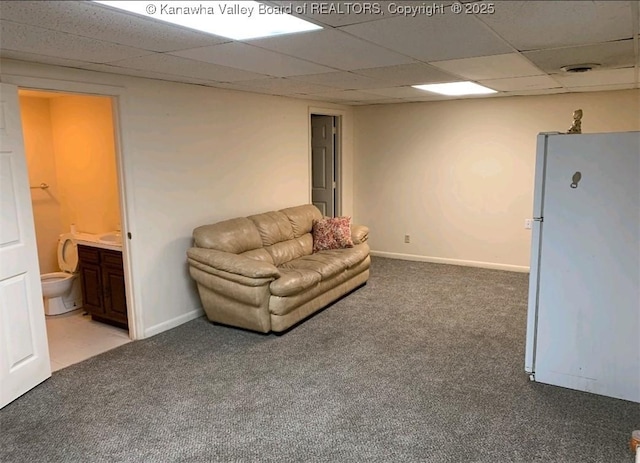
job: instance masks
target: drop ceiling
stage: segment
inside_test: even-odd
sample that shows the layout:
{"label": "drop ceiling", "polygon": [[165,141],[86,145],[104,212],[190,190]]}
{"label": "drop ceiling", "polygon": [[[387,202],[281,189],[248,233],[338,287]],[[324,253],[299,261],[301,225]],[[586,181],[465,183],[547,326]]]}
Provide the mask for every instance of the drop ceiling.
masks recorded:
{"label": "drop ceiling", "polygon": [[[115,74],[127,75],[251,92],[355,105],[383,104],[450,99],[415,89],[410,85],[470,80],[500,91],[494,96],[529,95],[639,88],[640,1],[572,1],[521,1],[465,2],[464,7],[473,10],[472,4],[493,4],[493,14],[453,14],[450,2],[377,2],[382,12],[365,14],[347,13],[347,4],[367,2],[324,2],[338,11],[328,14],[311,13],[314,2],[293,2],[296,6],[306,4],[307,15],[297,15],[323,27],[317,31],[242,41],[236,41],[187,29],[84,1],[0,1],[0,57]],[[392,6],[439,6],[435,14],[399,15]],[[584,63],[597,64],[590,72],[568,74],[561,67]],[[264,1],[272,5],[289,6],[292,2]]]}

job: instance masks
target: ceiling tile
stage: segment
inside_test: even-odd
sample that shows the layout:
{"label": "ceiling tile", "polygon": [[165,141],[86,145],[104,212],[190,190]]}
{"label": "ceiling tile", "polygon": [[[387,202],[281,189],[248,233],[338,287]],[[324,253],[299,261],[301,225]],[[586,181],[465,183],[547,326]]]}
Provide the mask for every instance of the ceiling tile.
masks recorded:
{"label": "ceiling tile", "polygon": [[221,89],[252,93],[266,95],[294,98],[306,98],[306,95],[295,93],[286,92],[273,89],[254,87],[245,86],[243,81],[236,83],[219,83],[210,86]]}
{"label": "ceiling tile", "polygon": [[111,8],[91,2],[69,1],[6,1],[1,3],[1,17],[6,20],[74,34],[152,51],[169,51],[228,42],[229,39],[195,31],[135,15],[117,11]]}
{"label": "ceiling tile", "polygon": [[[494,97],[608,90],[639,87],[637,67],[640,63],[640,9],[637,1],[587,2],[555,1],[495,2],[495,14],[481,16],[444,14],[395,17],[390,13],[391,4],[417,8],[451,4],[446,0],[442,3],[400,1],[379,3],[385,11],[368,13],[346,12],[348,1],[332,2],[334,8],[342,8],[343,12],[321,15],[306,10],[311,22],[324,23],[325,30],[249,41],[234,41],[114,10],[91,2],[47,1],[0,1],[0,57],[137,77],[188,83],[235,90],[352,105],[392,103],[396,101],[430,101],[456,99],[414,90],[408,85],[471,79],[500,90]],[[598,70],[583,74],[568,74],[557,71],[561,66],[581,61],[603,64]],[[524,46],[543,48],[516,54],[516,47]],[[315,2],[295,2],[298,7]],[[152,53],[160,50],[171,54]]]}
{"label": "ceiling tile", "polygon": [[263,88],[256,88],[246,87],[240,84],[241,83],[237,83],[232,86],[228,86],[218,85],[219,88],[234,90],[245,92],[255,93],[267,95],[282,96],[288,96],[286,92],[281,92]]}
{"label": "ceiling tile", "polygon": [[479,18],[520,51],[570,46],[632,38],[634,33],[633,28],[631,1],[526,1],[496,2],[494,15],[483,15]]}
{"label": "ceiling tile", "polygon": [[19,53],[0,49],[0,57],[6,59],[16,59],[73,68],[127,76],[141,77],[159,80],[188,83],[192,83],[200,85],[218,86],[219,82],[208,80],[191,78],[183,76],[159,73],[154,71],[148,71],[118,67],[105,64],[99,64],[56,58],[52,58],[47,56],[35,55],[24,53]]}
{"label": "ceiling tile", "polygon": [[599,64],[603,67],[612,68],[633,66],[635,62],[634,41],[631,39],[619,41],[572,47],[542,50],[527,52],[523,53],[527,58],[539,67],[546,72],[560,72],[562,67],[568,65],[591,63]]}
{"label": "ceiling tile", "polygon": [[460,79],[455,76],[423,63],[410,64],[364,69],[357,69],[352,72],[372,78],[386,83],[400,85],[409,85],[430,83],[459,81]]}
{"label": "ceiling tile", "polygon": [[497,79],[513,77],[519,77],[540,75],[544,73],[530,62],[517,53],[512,53],[508,54],[496,55],[489,56],[432,62],[430,64],[451,73],[470,80]]}
{"label": "ceiling tile", "polygon": [[310,20],[315,23],[336,27],[373,21],[399,16],[409,16],[413,14],[437,14],[454,2],[450,0],[437,3],[431,3],[402,0],[393,2],[386,1],[382,2],[358,2],[341,0],[328,2],[293,1],[273,1],[267,2],[290,8],[293,15]]}
{"label": "ceiling tile", "polygon": [[524,90],[508,91],[499,93],[498,95],[505,96],[525,96],[544,95],[555,94],[568,93],[567,89],[561,87],[559,88],[544,89],[528,90]]}
{"label": "ceiling tile", "polygon": [[268,75],[280,77],[331,72],[333,69],[296,58],[242,43],[236,42],[225,44],[179,51],[170,54],[200,61],[227,66]]}
{"label": "ceiling tile", "polygon": [[341,104],[344,104],[344,100],[342,100],[332,99],[325,96],[320,95],[306,94],[292,94],[294,95],[290,95],[290,97],[314,101],[333,102]]}
{"label": "ceiling tile", "polygon": [[540,89],[549,89],[561,87],[561,85],[552,78],[546,75],[520,77],[500,79],[480,80],[479,83],[495,90],[502,91],[531,90]]}
{"label": "ceiling tile", "polygon": [[224,82],[218,83],[210,86],[221,89],[238,91],[242,92],[246,92],[264,94],[270,95],[285,96],[285,94],[270,90],[266,89],[253,88],[247,87],[242,85],[242,82],[234,82],[236,83],[228,82]]}
{"label": "ceiling tile", "polygon": [[408,102],[411,101],[419,102],[430,101],[442,101],[449,100],[458,99],[457,97],[447,96],[428,92],[424,91],[424,96],[407,98],[404,100]]}
{"label": "ceiling tile", "polygon": [[98,63],[133,57],[137,57],[151,53],[148,51],[61,32],[0,20],[0,35],[3,49],[48,56],[55,58],[60,58]]}
{"label": "ceiling tile", "polygon": [[166,54],[154,54],[132,59],[121,60],[108,63],[115,66],[162,73],[223,82],[230,82],[256,79],[268,76],[228,67],[203,62]]}
{"label": "ceiling tile", "polygon": [[449,15],[405,17],[392,18],[368,23],[347,26],[339,29],[353,35],[422,61],[431,61],[446,60],[507,53],[514,52],[513,48],[496,35],[474,17],[470,15]]}
{"label": "ceiling tile", "polygon": [[568,88],[569,91],[576,92],[582,92],[605,91],[612,91],[619,90],[632,89],[637,88],[637,84],[630,83],[628,84],[617,84],[594,86],[572,87]]}
{"label": "ceiling tile", "polygon": [[88,62],[69,59],[52,57],[43,55],[7,50],[3,48],[0,48],[0,58],[11,59],[47,64],[59,66],[78,68],[83,68]]}
{"label": "ceiling tile", "polygon": [[392,98],[402,98],[421,97],[425,97],[425,91],[414,88],[410,86],[404,86],[402,87],[383,88],[375,89],[366,89],[367,93],[375,94]]}
{"label": "ceiling tile", "polygon": [[333,88],[326,86],[283,78],[266,78],[268,79],[263,79],[244,81],[235,85],[242,88],[254,88],[266,90],[279,93],[280,94],[303,94],[324,92],[334,90]]}
{"label": "ceiling tile", "polygon": [[396,98],[389,98],[385,99],[373,100],[360,101],[356,101],[348,102],[349,105],[356,106],[375,105],[388,104],[407,103],[404,100]]}
{"label": "ceiling tile", "polygon": [[327,73],[293,77],[293,80],[312,83],[345,90],[352,89],[362,89],[380,87],[380,82],[374,79],[349,72],[335,72],[331,73]]}
{"label": "ceiling tile", "polygon": [[306,19],[310,19],[315,23],[333,26],[338,26],[363,22],[366,22],[383,18],[386,8],[374,8],[373,2],[369,2],[369,6],[365,7],[363,2],[343,1],[321,2],[299,1],[294,2],[290,1],[273,1],[268,3],[270,3],[282,6],[289,9],[293,15]]}
{"label": "ceiling tile", "polygon": [[282,36],[251,40],[248,43],[267,49],[304,59],[323,65],[342,70],[349,70],[409,63],[415,61],[407,57],[381,48],[338,31],[325,29],[298,34],[294,37],[288,36]]}
{"label": "ceiling tile", "polygon": [[621,69],[598,70],[582,73],[576,73],[556,74],[552,76],[564,87],[573,89],[576,87],[597,86],[623,84],[633,84],[637,83],[637,78],[635,68],[623,68]]}
{"label": "ceiling tile", "polygon": [[354,90],[335,90],[333,91],[325,92],[313,94],[314,97],[324,97],[328,99],[334,100],[357,101],[377,100],[382,99],[380,95],[373,94]]}
{"label": "ceiling tile", "polygon": [[162,73],[155,71],[126,68],[105,64],[99,64],[85,63],[81,68],[88,70],[128,76],[148,78],[152,79],[176,82],[190,83],[200,85],[217,86],[219,82],[209,79],[188,77],[179,75]]}

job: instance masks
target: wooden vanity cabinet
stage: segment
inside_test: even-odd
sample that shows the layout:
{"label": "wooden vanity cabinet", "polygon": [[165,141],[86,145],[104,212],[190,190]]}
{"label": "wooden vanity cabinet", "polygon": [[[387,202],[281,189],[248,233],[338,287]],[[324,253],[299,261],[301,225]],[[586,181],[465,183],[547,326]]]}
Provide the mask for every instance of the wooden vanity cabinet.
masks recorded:
{"label": "wooden vanity cabinet", "polygon": [[125,282],[122,256],[122,252],[83,245],[78,245],[78,251],[80,274],[84,309],[91,315],[94,320],[114,325],[128,330]]}

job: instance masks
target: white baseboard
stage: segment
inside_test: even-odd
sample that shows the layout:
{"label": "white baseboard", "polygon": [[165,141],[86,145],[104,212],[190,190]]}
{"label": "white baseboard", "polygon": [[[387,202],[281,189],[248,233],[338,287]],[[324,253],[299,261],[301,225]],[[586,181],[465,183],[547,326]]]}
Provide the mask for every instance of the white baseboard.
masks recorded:
{"label": "white baseboard", "polygon": [[520,266],[507,264],[462,260],[427,256],[377,251],[372,251],[369,253],[373,256],[385,257],[395,259],[415,261],[446,264],[484,268],[501,270],[524,273],[528,273],[531,269],[527,266]]}
{"label": "white baseboard", "polygon": [[176,327],[187,322],[198,318],[204,314],[203,308],[199,308],[191,311],[187,313],[174,318],[153,326],[144,330],[144,337],[147,338],[168,330]]}

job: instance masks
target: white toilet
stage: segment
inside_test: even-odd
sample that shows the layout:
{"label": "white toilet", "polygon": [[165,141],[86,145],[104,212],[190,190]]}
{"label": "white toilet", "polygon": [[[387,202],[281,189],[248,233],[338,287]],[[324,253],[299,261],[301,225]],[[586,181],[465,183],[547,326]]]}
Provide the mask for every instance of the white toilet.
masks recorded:
{"label": "white toilet", "polygon": [[82,307],[82,296],[79,277],[76,272],[78,268],[78,257],[77,246],[72,233],[66,233],[60,235],[58,242],[58,262],[61,272],[54,272],[41,275],[42,289],[44,301],[44,309],[46,315],[58,315]]}

